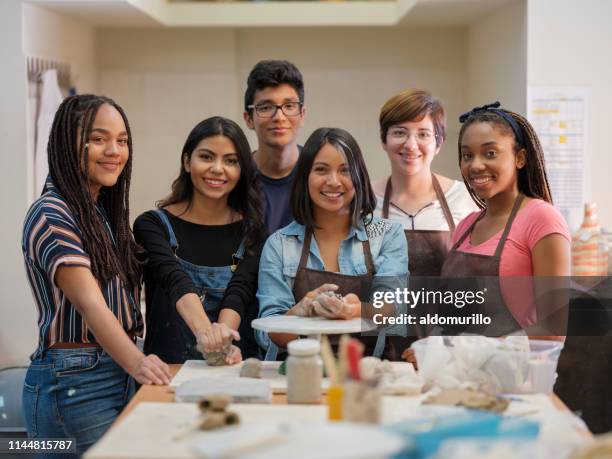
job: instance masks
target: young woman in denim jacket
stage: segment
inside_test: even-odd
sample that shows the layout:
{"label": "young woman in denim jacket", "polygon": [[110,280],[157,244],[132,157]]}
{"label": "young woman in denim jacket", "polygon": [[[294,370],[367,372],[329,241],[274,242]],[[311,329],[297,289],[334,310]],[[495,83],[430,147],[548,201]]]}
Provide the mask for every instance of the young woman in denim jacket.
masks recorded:
{"label": "young woman in denim jacket", "polygon": [[130,232],[128,201],[132,159],[132,145],[129,125],[122,108],[109,98],[91,95],[79,95],[66,98],[56,113],[48,142],[49,176],[41,197],[32,204],[25,219],[22,246],[28,276],[38,311],[39,342],[24,381],[23,404],[28,435],[32,438],[70,438],[75,440],[77,454],[81,454],[102,436],[129,400],[134,390],[133,378],[141,384],[168,384],[170,377],[169,367],[154,355],[145,356],[134,343],[136,336],[142,336],[143,326],[138,299],[141,272],[136,256],[136,245]]}
{"label": "young woman in denim jacket", "polygon": [[[274,233],[265,244],[260,263],[258,294],[260,317],[279,315],[320,316],[332,319],[350,319],[360,317],[371,317],[375,314],[392,315],[397,312],[393,304],[385,304],[381,310],[373,308],[371,302],[374,292],[401,289],[406,285],[408,260],[405,235],[400,224],[372,216],[376,201],[360,149],[354,138],[345,130],[333,128],[319,128],[308,138],[296,166],[297,172],[291,198],[294,222]],[[261,346],[267,350],[266,359],[275,359],[278,355],[278,348],[284,348],[296,335],[277,333],[268,334],[256,331],[256,336]],[[377,337],[362,337],[366,345],[366,353],[382,356],[385,349],[385,332],[380,332]],[[325,292],[341,293],[341,298],[331,295],[320,295]]]}
{"label": "young woman in denim jacket", "polygon": [[134,222],[134,235],[146,251],[147,260],[144,266],[147,332],[144,349],[146,353],[157,354],[169,363],[182,363],[190,359],[202,359],[198,346],[207,353],[228,350],[225,361],[229,364],[239,362],[242,357],[258,356],[258,349],[249,323],[257,316],[256,296],[259,258],[265,235],[260,188],[248,141],[239,126],[230,119],[215,116],[198,123],[188,135],[180,156],[180,174],[173,183],[170,195],[159,203],[156,209],[144,213]]}

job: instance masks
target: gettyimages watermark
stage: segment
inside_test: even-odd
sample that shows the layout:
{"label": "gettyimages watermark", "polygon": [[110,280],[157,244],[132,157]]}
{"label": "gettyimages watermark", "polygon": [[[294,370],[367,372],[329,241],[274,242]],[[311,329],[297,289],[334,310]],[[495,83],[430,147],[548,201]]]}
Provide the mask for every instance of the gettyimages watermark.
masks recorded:
{"label": "gettyimages watermark", "polygon": [[372,287],[369,304],[362,308],[362,317],[376,325],[376,330],[362,333],[367,336],[375,335],[384,330],[387,335],[416,336],[474,334],[496,337],[519,333],[531,336],[612,336],[612,277],[502,277],[492,276],[488,277],[411,277],[408,281],[395,278],[377,279]]}

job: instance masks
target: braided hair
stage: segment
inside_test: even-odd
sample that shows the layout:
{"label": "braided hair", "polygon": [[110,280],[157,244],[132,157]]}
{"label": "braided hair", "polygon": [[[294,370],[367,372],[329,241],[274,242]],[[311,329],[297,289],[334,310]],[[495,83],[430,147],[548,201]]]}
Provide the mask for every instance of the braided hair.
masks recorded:
{"label": "braided hair", "polygon": [[[136,257],[137,247],[132,235],[129,224],[129,192],[132,162],[132,139],[129,124],[123,109],[110,98],[88,94],[68,97],[62,103],[56,113],[51,130],[48,145],[49,172],[54,184],[66,201],[80,231],[84,249],[89,254],[92,273],[101,284],[107,283],[117,275],[133,289],[140,284],[141,269]],[[97,203],[90,192],[89,180],[87,175],[88,151],[86,147],[98,109],[102,104],[107,104],[115,108],[123,119],[127,131],[129,158],[115,185],[111,187],[102,187]],[[105,229],[103,220],[96,206],[100,207],[107,218],[116,243]]]}
{"label": "braided hair", "polygon": [[[521,193],[529,197],[544,200],[552,205],[552,198],[547,176],[543,149],[535,131],[527,119],[520,115],[505,109],[497,108],[493,111],[488,110],[476,109],[462,117],[462,125],[458,136],[459,159],[459,166],[461,162],[461,141],[466,128],[471,124],[480,122],[493,124],[505,134],[514,137],[514,154],[518,153],[523,147],[526,151],[526,165],[518,171],[518,188]],[[506,119],[494,111],[501,111],[514,120],[522,132],[522,146],[514,131]],[[480,208],[486,208],[485,202],[477,196],[464,177],[464,182],[472,198]]]}

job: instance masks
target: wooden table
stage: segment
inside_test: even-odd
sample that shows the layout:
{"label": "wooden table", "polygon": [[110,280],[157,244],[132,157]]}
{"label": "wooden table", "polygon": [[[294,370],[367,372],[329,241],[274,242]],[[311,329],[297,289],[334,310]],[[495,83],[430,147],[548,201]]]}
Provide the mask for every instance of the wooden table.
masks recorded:
{"label": "wooden table", "polygon": [[[115,422],[115,424],[119,423],[124,418],[141,402],[174,402],[174,391],[167,386],[143,385],[140,388],[132,399],[122,412]],[[568,407],[554,394],[550,394],[549,396],[554,405],[560,410],[569,411]],[[272,399],[272,404],[287,404],[286,394],[273,394]],[[179,363],[169,365],[172,377],[174,377],[181,367]]]}
{"label": "wooden table", "polygon": [[[170,450],[174,456],[186,459],[194,457],[187,440],[176,441],[176,433],[181,432],[196,419],[197,409],[195,404],[183,403],[174,403],[174,391],[169,386],[142,386],[107,433],[86,455],[89,459],[117,459],[151,457],[167,459]],[[272,423],[298,419],[306,425],[319,425],[326,420],[326,407],[322,405],[293,405],[287,404],[286,394],[273,394],[272,404],[235,404],[232,408],[244,421],[244,425],[253,425],[265,419]],[[550,443],[551,435],[556,443],[559,434],[557,430],[558,410],[564,411],[563,417],[575,419],[570,414],[568,409],[559,398],[552,394],[547,397],[541,394],[530,396],[534,407],[540,407],[542,418],[533,420],[542,421],[539,438]],[[418,411],[422,406],[419,397],[384,396],[380,406],[387,423],[393,424],[418,415]],[[567,420],[567,427],[560,436],[566,440],[583,442],[593,438],[591,434],[575,422]],[[172,376],[176,375],[182,365],[169,365]],[[552,423],[555,430],[551,430],[550,419],[556,420]],[[527,410],[526,415],[534,415],[532,411]],[[520,412],[513,416],[524,416]],[[407,413],[411,414],[407,417],[403,417]]]}

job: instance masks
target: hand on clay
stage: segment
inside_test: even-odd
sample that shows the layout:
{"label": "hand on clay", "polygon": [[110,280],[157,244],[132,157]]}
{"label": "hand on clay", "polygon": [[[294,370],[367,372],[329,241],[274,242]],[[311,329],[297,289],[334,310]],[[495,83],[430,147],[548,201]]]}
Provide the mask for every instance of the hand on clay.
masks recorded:
{"label": "hand on clay", "polygon": [[207,328],[198,332],[196,336],[196,339],[199,346],[204,352],[221,352],[229,346],[233,340],[240,341],[240,336],[238,332],[230,328],[225,323],[213,323],[210,328]]}
{"label": "hand on clay", "polygon": [[292,315],[307,317],[311,317],[317,315],[314,310],[313,302],[317,296],[324,292],[333,292],[339,288],[336,284],[322,284],[321,286],[307,293],[291,310]]}
{"label": "hand on clay", "polygon": [[226,360],[227,365],[233,365],[241,362],[242,360],[241,349],[234,345],[232,345],[228,353],[225,358]]}
{"label": "hand on clay", "polygon": [[343,297],[332,292],[323,292],[316,297],[312,304],[316,315],[330,319],[343,319],[345,320],[359,317],[361,313],[361,302],[355,294],[349,294]]}

